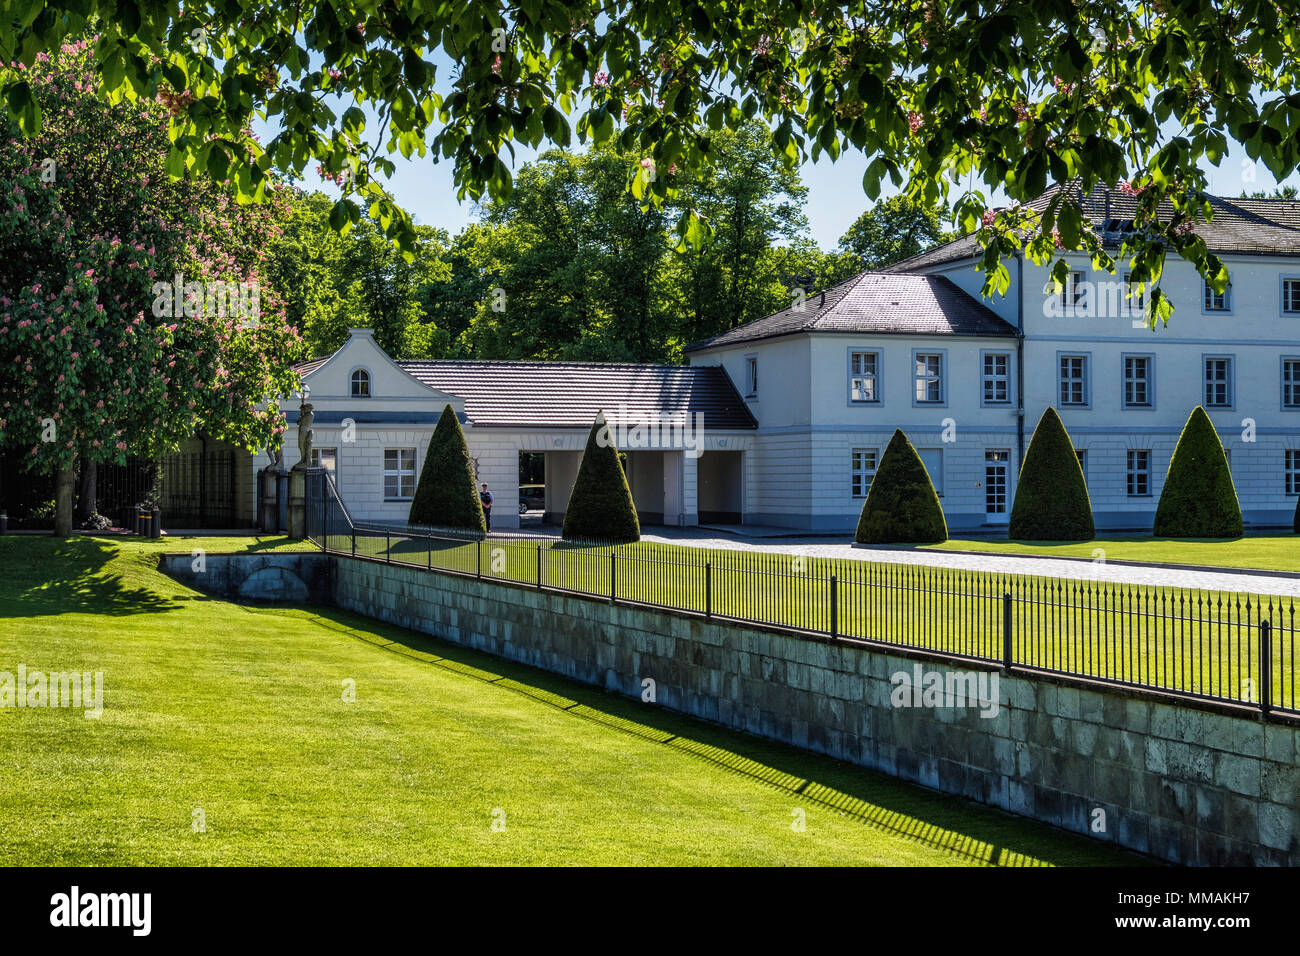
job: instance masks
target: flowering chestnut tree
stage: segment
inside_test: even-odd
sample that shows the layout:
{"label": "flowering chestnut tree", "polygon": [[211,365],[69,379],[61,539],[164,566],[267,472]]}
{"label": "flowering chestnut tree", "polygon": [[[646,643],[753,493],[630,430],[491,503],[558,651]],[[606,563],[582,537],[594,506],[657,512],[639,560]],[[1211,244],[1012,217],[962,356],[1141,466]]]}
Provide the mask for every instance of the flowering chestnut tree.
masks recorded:
{"label": "flowering chestnut tree", "polygon": [[[258,264],[274,226],[275,205],[239,205],[211,178],[173,179],[166,173],[168,107],[152,100],[112,105],[97,96],[93,55],[87,42],[66,43],[52,56],[42,54],[21,71],[45,119],[40,132],[31,137],[10,126],[0,142],[0,370],[0,444],[26,455],[28,468],[56,474],[56,534],[71,534],[74,475],[78,462],[124,461],[128,454],[156,458],[199,431],[250,448],[274,442],[285,426],[275,399],[297,385],[291,362],[302,354],[298,332],[285,323],[275,291],[258,287]],[[216,288],[255,290],[256,315],[240,300],[210,294]]]}

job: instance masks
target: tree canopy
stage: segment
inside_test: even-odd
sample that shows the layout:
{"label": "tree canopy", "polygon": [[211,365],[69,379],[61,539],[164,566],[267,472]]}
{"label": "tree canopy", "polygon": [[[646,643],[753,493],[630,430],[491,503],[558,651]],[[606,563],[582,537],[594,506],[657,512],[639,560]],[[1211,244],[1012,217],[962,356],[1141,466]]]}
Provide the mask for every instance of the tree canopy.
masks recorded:
{"label": "tree canopy", "polygon": [[[11,63],[0,83],[10,114],[28,132],[39,130],[44,114],[26,75],[39,54],[92,27],[102,95],[165,100],[173,113],[168,173],[203,172],[234,183],[243,199],[264,195],[274,171],[296,176],[314,162],[343,184],[330,220],[342,229],[369,215],[407,251],[416,243],[415,227],[383,185],[397,154],[450,160],[462,198],[505,200],[514,183],[507,161],[518,147],[617,141],[649,162],[628,177],[634,196],[658,208],[679,194],[680,183],[711,164],[717,134],[758,116],[770,130],[771,147],[792,161],[856,151],[870,158],[863,189],[874,199],[886,177],[928,203],[947,200],[964,230],[980,230],[988,290],[1004,290],[1011,280],[1001,258],[1019,249],[1065,273],[1058,249],[1086,249],[1102,269],[1114,262],[1078,211],[1059,194],[1040,215],[1015,205],[1042,194],[1051,182],[1124,183],[1141,197],[1130,237],[1120,250],[1138,281],[1158,282],[1169,249],[1190,260],[1217,289],[1227,284],[1227,270],[1188,226],[1208,213],[1202,158],[1218,163],[1233,138],[1280,179],[1297,169],[1300,96],[1294,89],[1300,14],[1276,0],[1099,0],[992,5],[976,0],[900,0],[818,5],[782,0],[651,2],[644,0],[547,0],[503,8],[496,2],[386,4],[375,0],[273,6],[248,0],[180,6],[177,0],[86,0],[40,3],[14,5],[0,34],[0,62]],[[694,246],[709,228],[693,203],[677,217],[677,231]],[[1153,322],[1173,309],[1157,285],[1152,292]],[[263,146],[250,131],[261,117],[276,131]],[[1013,206],[986,216],[996,189],[1002,189]]]}
{"label": "tree canopy", "polygon": [[944,226],[950,212],[945,208],[926,204],[901,194],[880,201],[862,213],[840,240],[841,248],[853,256],[855,271],[876,270],[916,255],[954,237]]}
{"label": "tree canopy", "polygon": [[29,451],[27,469],[58,476],[57,533],[71,533],[72,483],[77,461],[122,462],[128,453],[155,458],[199,431],[252,448],[275,441],[285,426],[275,400],[297,384],[290,364],[299,348],[297,330],[285,321],[275,291],[260,288],[259,267],[275,227],[270,218],[281,197],[275,191],[268,206],[238,206],[219,185],[207,179],[172,181],[163,170],[167,147],[165,109],[145,100],[126,108],[111,107],[93,95],[92,55],[84,43],[68,43],[52,56],[42,53],[26,73],[31,95],[47,117],[39,133],[24,138],[9,126],[0,135],[0,349],[0,445]]}

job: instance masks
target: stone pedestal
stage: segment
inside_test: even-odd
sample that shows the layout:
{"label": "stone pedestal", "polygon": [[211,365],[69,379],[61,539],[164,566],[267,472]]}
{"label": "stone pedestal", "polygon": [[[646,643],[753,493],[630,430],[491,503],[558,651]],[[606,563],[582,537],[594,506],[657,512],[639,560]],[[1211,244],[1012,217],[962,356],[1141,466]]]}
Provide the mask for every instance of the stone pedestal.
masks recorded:
{"label": "stone pedestal", "polygon": [[300,465],[295,465],[290,471],[288,477],[288,534],[291,539],[300,540],[306,537],[305,479],[307,470]]}

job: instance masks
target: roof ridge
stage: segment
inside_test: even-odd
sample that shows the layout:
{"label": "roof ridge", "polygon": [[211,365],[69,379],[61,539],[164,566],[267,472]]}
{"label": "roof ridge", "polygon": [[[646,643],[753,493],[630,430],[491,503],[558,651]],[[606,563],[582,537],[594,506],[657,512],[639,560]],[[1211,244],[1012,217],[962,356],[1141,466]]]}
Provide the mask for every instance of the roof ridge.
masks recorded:
{"label": "roof ridge", "polygon": [[448,366],[495,365],[511,367],[528,365],[533,366],[571,367],[575,366],[593,368],[682,370],[694,368],[693,366],[664,363],[632,362],[606,362],[573,360],[519,359],[474,359],[400,359],[395,361],[401,366],[438,365]]}

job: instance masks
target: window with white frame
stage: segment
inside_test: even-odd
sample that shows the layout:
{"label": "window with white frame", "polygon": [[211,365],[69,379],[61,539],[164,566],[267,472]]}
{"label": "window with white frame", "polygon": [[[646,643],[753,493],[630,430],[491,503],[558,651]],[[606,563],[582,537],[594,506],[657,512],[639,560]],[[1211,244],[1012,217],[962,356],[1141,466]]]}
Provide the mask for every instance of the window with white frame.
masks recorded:
{"label": "window with white frame", "polygon": [[1300,449],[1286,449],[1285,454],[1284,466],[1285,470],[1285,490],[1287,495],[1300,495]]}
{"label": "window with white frame", "polygon": [[1223,292],[1216,292],[1207,280],[1204,284],[1204,310],[1208,312],[1221,311],[1230,311],[1231,305],[1231,283],[1227,286]]}
{"label": "window with white frame", "polygon": [[1151,450],[1131,449],[1127,451],[1127,494],[1131,497],[1151,496],[1150,474],[1151,470]]}
{"label": "window with white frame", "polygon": [[1204,403],[1206,407],[1229,407],[1233,404],[1232,385],[1232,358],[1223,356],[1207,357],[1204,362]]}
{"label": "window with white frame", "polygon": [[1124,356],[1123,361],[1123,403],[1125,407],[1132,408],[1152,407],[1153,402],[1151,372],[1152,359],[1148,356]]}
{"label": "window with white frame", "polygon": [[746,356],[745,362],[746,397],[757,397],[758,393],[758,360],[757,356]]}
{"label": "window with white frame", "polygon": [[322,467],[332,476],[337,476],[337,448],[319,448],[313,447],[311,454],[311,466],[316,467]]}
{"label": "window with white frame", "polygon": [[864,498],[868,493],[877,468],[878,453],[876,449],[853,448],[851,454],[851,489],[853,498]]}
{"label": "window with white frame", "polygon": [[1300,359],[1285,359],[1282,366],[1282,398],[1283,406],[1287,408],[1300,408]]}
{"label": "window with white frame", "polygon": [[1061,355],[1059,364],[1060,372],[1059,387],[1060,405],[1065,406],[1083,406],[1088,404],[1087,374],[1088,370],[1088,357],[1084,355]]}
{"label": "window with white frame", "polygon": [[1282,285],[1282,313],[1291,315],[1300,314],[1300,278],[1284,278]]}
{"label": "window with white frame", "polygon": [[879,384],[879,353],[871,351],[855,351],[850,354],[850,401],[857,403],[876,403],[880,401]]}
{"label": "window with white frame", "polygon": [[917,353],[914,360],[915,372],[915,401],[922,404],[943,402],[942,353]]}
{"label": "window with white frame", "polygon": [[408,499],[413,497],[416,480],[416,448],[391,448],[384,451],[384,469],[383,474],[385,499]]}
{"label": "window with white frame", "polygon": [[350,386],[350,393],[352,397],[370,397],[371,392],[370,387],[370,376],[368,371],[364,369],[356,369],[351,373]]}
{"label": "window with white frame", "polygon": [[1010,404],[1010,353],[986,353],[983,357],[982,382],[984,404]]}

